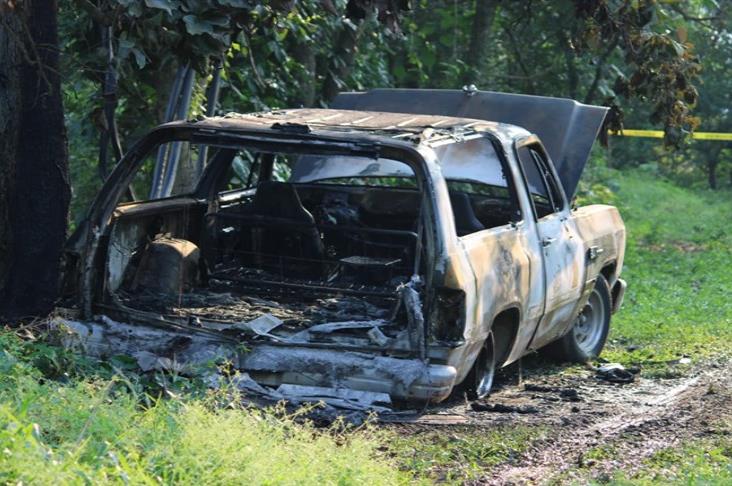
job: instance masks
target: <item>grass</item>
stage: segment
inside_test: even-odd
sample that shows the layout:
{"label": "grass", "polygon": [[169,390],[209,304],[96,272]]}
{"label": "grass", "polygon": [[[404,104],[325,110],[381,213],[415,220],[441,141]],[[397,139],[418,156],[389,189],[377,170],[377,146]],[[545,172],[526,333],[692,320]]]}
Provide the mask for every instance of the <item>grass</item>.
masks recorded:
{"label": "grass", "polygon": [[627,251],[623,276],[629,283],[623,308],[614,318],[609,344],[603,356],[614,361],[646,364],[660,373],[665,362],[685,357],[698,360],[729,353],[732,349],[732,268],[732,200],[729,193],[682,189],[651,174],[638,171],[626,173],[606,171],[600,179],[614,190],[612,196],[600,191],[595,200],[608,200],[619,207],[628,231]]}
{"label": "grass", "polygon": [[389,437],[389,447],[402,468],[417,478],[449,484],[463,484],[480,478],[489,469],[523,453],[532,442],[545,436],[545,428],[524,426],[514,427],[504,426],[490,429],[462,428],[441,429],[405,434],[394,432]]}
{"label": "grass", "polygon": [[64,380],[48,380],[36,364],[44,360],[45,350],[39,351],[8,332],[0,336],[0,480],[4,484],[105,484],[109,483],[160,484],[398,484],[407,482],[411,475],[399,471],[393,462],[379,452],[379,433],[368,426],[348,433],[336,426],[330,429],[317,429],[280,410],[253,410],[242,408],[233,390],[185,398],[142,398],[140,384],[129,377],[100,369],[89,376],[83,363],[76,368],[72,358],[66,358],[70,373]]}
{"label": "grass", "polygon": [[732,439],[730,435],[732,431],[727,423],[715,436],[688,441],[674,447],[660,450],[647,459],[639,470],[632,473],[621,472],[613,479],[612,484],[618,485],[631,484],[644,486],[701,484],[706,485],[725,485],[732,484]]}
{"label": "grass", "polygon": [[[0,334],[0,482],[34,484],[120,483],[293,484],[401,484],[414,481],[459,483],[479,479],[485,472],[519,454],[547,432],[541,428],[443,429],[404,434],[397,429],[377,429],[367,426],[347,432],[341,428],[319,429],[280,410],[249,410],[239,405],[234,391],[207,392],[193,381],[169,376],[139,377],[122,361],[99,365],[40,342],[23,341],[8,331]],[[623,275],[629,284],[624,307],[615,317],[604,359],[642,364],[644,376],[680,373],[684,368],[668,363],[688,355],[694,362],[732,354],[732,230],[732,200],[727,193],[681,189],[649,173],[600,170],[584,199],[618,204],[628,228],[628,250]],[[732,443],[726,434],[697,440],[656,454],[638,471],[616,476],[618,484],[731,483]],[[599,460],[614,454],[612,449],[599,448],[588,453]]]}
{"label": "grass", "polygon": [[[583,455],[583,464],[579,468],[566,470],[557,478],[552,478],[550,484],[585,484],[619,486],[642,486],[691,485],[719,486],[732,484],[732,440],[728,423],[720,426],[714,433],[704,437],[688,440],[667,448],[659,449],[630,470],[619,470],[591,479],[588,474],[595,462],[614,462],[618,468],[630,457],[622,455],[627,453],[611,445],[600,446],[589,450]],[[589,467],[583,474],[583,467]]]}

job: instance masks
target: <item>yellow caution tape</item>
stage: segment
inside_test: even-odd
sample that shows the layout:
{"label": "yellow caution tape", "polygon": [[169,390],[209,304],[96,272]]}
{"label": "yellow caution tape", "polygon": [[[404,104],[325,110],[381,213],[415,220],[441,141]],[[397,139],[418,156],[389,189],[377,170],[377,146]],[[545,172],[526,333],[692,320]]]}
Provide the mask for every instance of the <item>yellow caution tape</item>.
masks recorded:
{"label": "yellow caution tape", "polygon": [[728,141],[732,141],[732,134],[728,133],[710,132],[696,132],[692,134],[692,138],[702,140],[713,140]]}
{"label": "yellow caution tape", "polygon": [[[625,129],[617,132],[615,131],[609,131],[609,134],[615,136],[639,137],[650,138],[664,138],[664,132],[659,130],[647,130]],[[732,133],[710,132],[695,132],[691,135],[693,139],[702,140],[732,141]]]}
{"label": "yellow caution tape", "polygon": [[619,136],[637,137],[652,138],[664,138],[664,132],[659,130],[643,130],[625,129],[621,131],[609,131],[610,135]]}

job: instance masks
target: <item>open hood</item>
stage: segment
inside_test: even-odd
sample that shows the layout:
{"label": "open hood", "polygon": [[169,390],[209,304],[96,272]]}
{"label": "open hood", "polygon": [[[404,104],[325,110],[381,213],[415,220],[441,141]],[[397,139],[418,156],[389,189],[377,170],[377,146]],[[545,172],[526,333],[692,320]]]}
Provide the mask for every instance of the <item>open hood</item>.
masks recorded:
{"label": "open hood", "polygon": [[566,194],[571,199],[575,194],[579,180],[586,164],[593,144],[609,108],[582,104],[570,99],[480,91],[417,89],[376,89],[365,92],[349,92],[339,94],[332,104],[332,108],[350,110],[421,114],[471,118],[515,125],[523,128],[539,136],[554,164]]}

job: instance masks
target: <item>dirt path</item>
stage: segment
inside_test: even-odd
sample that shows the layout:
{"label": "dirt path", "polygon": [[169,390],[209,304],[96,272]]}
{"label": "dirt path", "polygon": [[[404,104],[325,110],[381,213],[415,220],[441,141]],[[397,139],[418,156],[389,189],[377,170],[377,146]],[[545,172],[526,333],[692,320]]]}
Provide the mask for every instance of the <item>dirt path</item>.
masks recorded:
{"label": "dirt path", "polygon": [[515,410],[507,413],[473,410],[465,403],[453,402],[430,409],[422,422],[448,424],[452,422],[475,427],[507,426],[521,424],[546,430],[542,437],[530,444],[526,452],[494,468],[476,484],[535,484],[584,482],[589,478],[601,480],[610,477],[619,469],[630,473],[657,450],[674,446],[683,440],[698,438],[721,432],[716,428],[721,419],[732,419],[732,361],[696,367],[682,378],[664,379],[644,378],[642,374],[634,383],[622,385],[601,381],[589,370],[570,375],[562,374],[548,376],[536,372],[520,384],[505,386],[493,393],[485,403],[489,406],[499,405],[501,410]]}

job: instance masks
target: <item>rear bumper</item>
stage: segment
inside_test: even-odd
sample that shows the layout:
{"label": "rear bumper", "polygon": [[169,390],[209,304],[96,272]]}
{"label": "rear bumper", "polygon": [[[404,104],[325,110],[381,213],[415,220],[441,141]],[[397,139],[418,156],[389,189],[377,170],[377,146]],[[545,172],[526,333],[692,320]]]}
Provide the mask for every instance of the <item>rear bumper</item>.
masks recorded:
{"label": "rear bumper", "polygon": [[394,399],[427,401],[435,403],[444,400],[451,393],[457,374],[455,367],[446,365],[428,364],[416,359],[396,358],[356,352],[306,348],[301,348],[260,345],[241,357],[239,368],[247,372],[259,384],[269,386],[278,386],[284,384],[331,387],[383,393],[387,393]]}
{"label": "rear bumper", "polygon": [[611,291],[612,303],[612,313],[617,312],[620,308],[622,304],[624,299],[624,295],[627,287],[627,283],[622,279],[618,278],[613,287]]}
{"label": "rear bumper", "polygon": [[[141,367],[144,355],[147,369],[201,370],[199,366],[226,359],[261,385],[274,386],[285,384],[348,389],[389,394],[392,399],[438,402],[444,400],[451,392],[458,372],[454,366],[426,363],[419,359],[384,356],[376,352],[361,352],[332,348],[319,348],[290,345],[256,344],[244,352],[231,341],[223,341],[209,333],[203,334],[196,331],[119,322],[102,315],[99,319],[85,321],[57,318],[52,322],[74,332],[68,332],[63,345],[82,350],[90,355],[102,358],[122,354],[136,357]],[[177,350],[174,359],[169,358],[172,348]]]}

